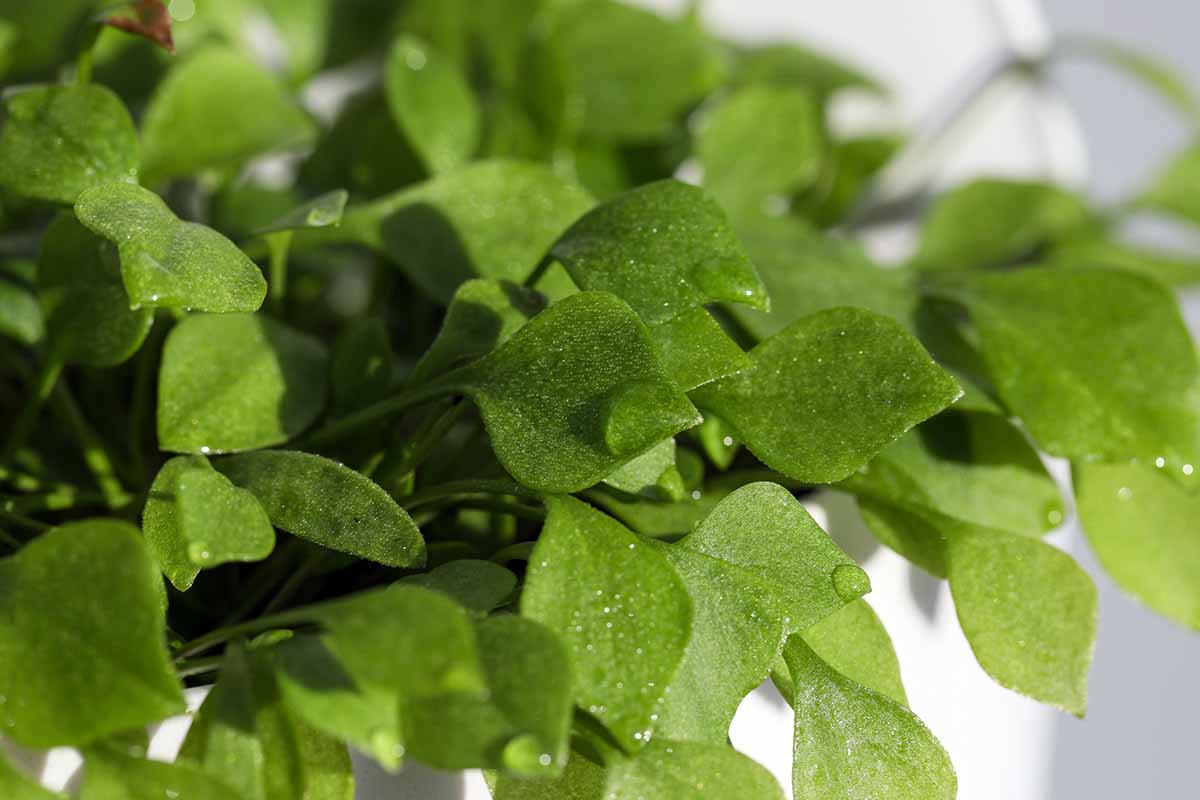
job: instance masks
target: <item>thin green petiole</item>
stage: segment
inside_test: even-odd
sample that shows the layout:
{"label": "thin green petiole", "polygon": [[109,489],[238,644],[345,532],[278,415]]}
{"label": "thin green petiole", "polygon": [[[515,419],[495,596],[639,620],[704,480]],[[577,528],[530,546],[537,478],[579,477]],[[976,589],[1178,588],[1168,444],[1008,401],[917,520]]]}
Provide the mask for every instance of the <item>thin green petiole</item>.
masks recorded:
{"label": "thin green petiole", "polygon": [[434,382],[411,390],[405,391],[327,424],[303,439],[298,446],[302,448],[310,448],[335,442],[372,424],[443,396],[455,393],[455,389],[443,383]]}
{"label": "thin green petiole", "polygon": [[219,670],[224,660],[223,656],[210,657],[191,659],[181,662],[176,665],[176,673],[179,678],[187,678],[214,672]]}
{"label": "thin green petiole", "polygon": [[0,464],[7,464],[16,453],[24,444],[46,401],[54,390],[64,366],[62,358],[52,351],[48,354],[39,371],[34,378],[31,390],[25,404],[9,432],[4,444],[0,451]]}
{"label": "thin green petiole", "polygon": [[113,460],[104,442],[88,423],[68,387],[63,383],[54,394],[54,401],[56,410],[66,423],[81,446],[85,463],[94,477],[110,509],[117,509],[123,507],[130,501],[131,496],[123,487],[117,475]]}
{"label": "thin green petiole", "polygon": [[313,618],[310,608],[298,608],[219,628],[181,645],[173,658],[177,663],[238,637],[251,635],[277,628],[289,628],[312,622]]}
{"label": "thin green petiole", "polygon": [[308,557],[285,582],[264,609],[263,614],[271,614],[284,605],[313,573],[320,564],[328,555],[328,551],[318,550]]}
{"label": "thin green petiole", "polygon": [[269,234],[265,238],[269,255],[269,278],[268,285],[269,303],[272,313],[278,317],[283,315],[287,288],[287,277],[289,253],[294,231],[286,230]]}
{"label": "thin green petiole", "polygon": [[511,482],[499,480],[461,480],[439,484],[417,492],[402,499],[401,503],[407,510],[458,495],[471,494],[514,496],[535,500],[541,500],[541,494]]}
{"label": "thin green petiole", "polygon": [[20,528],[35,533],[39,534],[48,530],[53,526],[28,517],[0,508],[0,521],[3,521],[14,527]]}

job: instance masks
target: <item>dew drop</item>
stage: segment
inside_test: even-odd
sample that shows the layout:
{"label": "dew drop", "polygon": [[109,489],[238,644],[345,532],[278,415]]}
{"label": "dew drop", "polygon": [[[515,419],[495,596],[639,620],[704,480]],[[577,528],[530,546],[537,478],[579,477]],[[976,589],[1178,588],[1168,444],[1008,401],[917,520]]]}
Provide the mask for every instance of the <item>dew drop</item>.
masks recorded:
{"label": "dew drop", "polygon": [[729,302],[754,304],[756,299],[762,299],[760,289],[750,281],[742,264],[730,259],[718,256],[705,259],[697,263],[691,270],[691,279],[710,299]]}
{"label": "dew drop", "polygon": [[1182,471],[1184,475],[1189,476],[1193,474],[1194,470],[1193,465],[1189,463],[1185,463],[1182,467]]}
{"label": "dew drop", "polygon": [[1117,492],[1117,495],[1120,500],[1127,501],[1131,499],[1133,494],[1131,489],[1128,487],[1120,487]]}
{"label": "dew drop", "polygon": [[212,559],[212,554],[206,542],[193,542],[188,545],[187,550],[189,559],[194,563],[202,565],[209,563]]}
{"label": "dew drop", "polygon": [[1165,457],[1160,456],[1156,458],[1154,462],[1156,467],[1161,469],[1165,466],[1166,462]]}
{"label": "dew drop", "polygon": [[834,568],[831,574],[831,579],[835,591],[842,600],[849,602],[854,600],[869,592],[871,588],[869,577],[865,571],[853,564],[841,564]]}
{"label": "dew drop", "polygon": [[537,738],[530,734],[521,734],[506,742],[501,754],[501,761],[506,768],[516,773],[531,774],[540,774],[553,764],[553,757],[542,747]]}

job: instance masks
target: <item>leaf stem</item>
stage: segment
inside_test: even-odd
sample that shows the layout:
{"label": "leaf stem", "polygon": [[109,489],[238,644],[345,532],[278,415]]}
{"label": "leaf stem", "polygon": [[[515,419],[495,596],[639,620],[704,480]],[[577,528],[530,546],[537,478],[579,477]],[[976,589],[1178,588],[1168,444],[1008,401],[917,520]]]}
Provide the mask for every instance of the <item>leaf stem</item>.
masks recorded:
{"label": "leaf stem", "polygon": [[391,486],[404,481],[433,453],[439,443],[461,418],[468,408],[466,403],[459,399],[446,408],[428,417],[409,439],[394,451],[396,454],[385,457],[375,472],[374,479],[391,492]]}
{"label": "leaf stem", "polygon": [[314,620],[310,608],[296,608],[270,615],[259,617],[255,619],[218,628],[181,645],[173,658],[177,664],[192,656],[217,646],[237,637],[255,634],[276,628],[291,628]]}
{"label": "leaf stem", "polygon": [[159,350],[165,335],[166,326],[160,322],[152,327],[149,340],[144,344],[139,353],[135,371],[128,425],[128,443],[130,466],[139,486],[144,486],[148,483],[145,471],[145,460],[143,450],[143,434],[151,404]]}
{"label": "leaf stem", "polygon": [[0,521],[3,521],[15,527],[21,528],[37,534],[43,533],[53,527],[48,524],[8,510],[0,508]]}
{"label": "leaf stem", "polygon": [[287,281],[288,261],[293,234],[291,230],[273,232],[265,237],[269,255],[269,276],[268,287],[270,308],[275,317],[283,317],[287,287]]}
{"label": "leaf stem", "polygon": [[287,579],[278,592],[263,609],[263,615],[272,614],[286,603],[312,574],[320,564],[329,555],[327,550],[318,550],[310,555]]}
{"label": "leaf stem", "polygon": [[271,558],[257,565],[244,583],[251,589],[241,604],[222,621],[222,626],[234,624],[244,619],[270,594],[293,561],[293,555],[298,552],[302,545],[302,540],[293,538],[288,541],[273,554]]}
{"label": "leaf stem", "polygon": [[0,527],[0,543],[15,551],[18,550],[22,547],[22,542],[18,539]]}
{"label": "leaf stem", "polygon": [[179,678],[186,678],[218,671],[224,660],[224,656],[216,656],[203,658],[189,659],[181,662],[176,665],[176,672]]}
{"label": "leaf stem", "polygon": [[7,464],[16,453],[24,444],[46,401],[53,391],[64,366],[63,359],[55,351],[51,351],[46,357],[33,381],[29,396],[12,427],[0,452],[0,464]]}
{"label": "leaf stem", "polygon": [[108,498],[102,493],[77,490],[73,488],[60,488],[48,492],[22,497],[6,499],[4,506],[8,511],[27,514],[31,513],[60,511],[79,508],[96,507],[109,507]]}
{"label": "leaf stem", "polygon": [[419,387],[405,391],[329,423],[300,440],[298,446],[303,449],[330,444],[358,431],[371,424],[443,396],[458,393],[456,387],[444,381],[434,381]]}
{"label": "leaf stem", "polygon": [[541,494],[509,481],[469,479],[443,483],[414,493],[408,497],[402,498],[401,503],[407,510],[458,495],[471,494],[514,496],[535,500],[541,500]]}
{"label": "leaf stem", "polygon": [[110,509],[117,509],[126,505],[132,497],[124,489],[118,477],[114,463],[105,443],[87,421],[73,395],[65,383],[60,385],[54,395],[54,401],[56,410],[70,428],[81,447],[85,463],[92,474]]}

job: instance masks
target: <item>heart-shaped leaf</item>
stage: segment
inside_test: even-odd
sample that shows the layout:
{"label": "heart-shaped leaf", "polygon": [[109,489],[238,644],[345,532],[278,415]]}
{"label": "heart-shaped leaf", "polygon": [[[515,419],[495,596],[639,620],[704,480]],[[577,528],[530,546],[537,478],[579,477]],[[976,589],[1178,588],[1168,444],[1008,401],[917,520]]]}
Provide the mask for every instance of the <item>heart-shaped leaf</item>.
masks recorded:
{"label": "heart-shaped leaf", "polygon": [[190,315],[173,329],[165,342],[159,376],[158,432],[160,447],[173,452],[214,453],[255,449],[281,443],[304,430],[319,415],[325,400],[329,359],[319,341],[259,314]]}
{"label": "heart-shaped leaf", "polygon": [[52,347],[66,362],[98,367],[116,365],[126,360],[141,347],[153,323],[153,312],[148,309],[133,310],[123,285],[116,251],[111,244],[96,236],[67,213],[57,217],[46,230],[38,262],[37,279],[38,294],[47,323]]}
{"label": "heart-shaped leaf", "polygon": [[1162,459],[1174,470],[1200,462],[1200,434],[1192,391],[1200,372],[1193,343],[1181,318],[1176,299],[1168,289],[1139,275],[1109,270],[1051,270],[1029,269],[989,275],[946,276],[931,289],[967,308],[980,339],[980,347],[989,372],[1007,408],[1020,417],[1037,443],[1050,454],[1084,460]]}
{"label": "heart-shaped leaf", "polygon": [[827,483],[845,478],[905,431],[949,405],[962,393],[955,381],[934,363],[922,346],[896,322],[859,309],[841,308],[822,311],[799,320],[750,351],[755,367],[698,389],[693,396],[700,407],[710,409],[729,422],[754,454],[767,465],[793,479],[808,483]]}
{"label": "heart-shaped leaf", "polygon": [[628,302],[648,324],[662,323],[705,303],[722,302],[739,303],[766,310],[768,303],[766,292],[719,204],[700,188],[673,180],[663,180],[623,193],[587,213],[560,238],[551,251],[582,289],[608,291]]}
{"label": "heart-shaped leaf", "polygon": [[446,172],[468,161],[479,143],[481,122],[479,109],[469,86],[453,64],[444,59],[441,53],[416,37],[403,35],[393,43],[388,55],[385,70],[386,97],[392,117],[431,175]]}
{"label": "heart-shaped leaf", "polygon": [[161,579],[135,527],[115,520],[96,519],[66,524],[40,536],[11,558],[0,561],[0,693],[6,700],[0,707],[6,737],[32,748],[85,744],[119,732],[158,721],[184,710],[183,698],[165,649],[165,623],[161,601]]}
{"label": "heart-shaped leaf", "polygon": [[100,184],[119,181],[137,183],[138,145],[136,132],[128,112],[118,96],[101,85],[76,85],[35,87],[9,95],[4,101],[6,116],[0,135],[0,185],[17,195],[71,205],[84,190]]}
{"label": "heart-shaped leaf", "polygon": [[787,668],[794,687],[795,726],[792,775],[794,796],[799,800],[842,800],[846,798],[886,797],[890,800],[954,800],[958,783],[946,752],[925,725],[903,705],[853,681],[830,667],[798,636],[792,636],[784,650]]}
{"label": "heart-shaped leaf", "polygon": [[475,163],[363,205],[349,208],[339,229],[298,232],[296,246],[345,241],[358,242],[383,252],[419,286],[441,303],[448,304],[459,285],[474,277],[505,279],[521,284],[561,233],[593,204],[587,192],[541,165],[516,161],[496,160]]}
{"label": "heart-shaped leaf", "polygon": [[381,488],[359,472],[320,456],[299,452],[268,450],[229,457],[216,461],[216,467],[237,485],[253,493],[266,511],[273,525],[323,546],[391,566],[414,567],[423,565],[425,558],[424,540],[408,514]]}
{"label": "heart-shaped leaf", "polygon": [[258,267],[235,245],[219,233],[203,225],[179,220],[157,194],[132,184],[104,184],[85,191],[76,202],[75,211],[80,221],[94,232],[114,242],[120,254],[121,273],[131,305],[217,312],[254,311],[260,307],[266,292],[266,283]]}
{"label": "heart-shaped leaf", "polygon": [[637,457],[620,466],[604,479],[604,484],[629,494],[639,494],[655,499],[678,499],[683,492],[682,480],[676,468],[676,446],[674,438],[669,438]]}
{"label": "heart-shaped leaf", "polygon": [[274,531],[266,513],[253,495],[232,485],[201,456],[179,456],[165,463],[152,484],[143,513],[143,528],[147,543],[160,568],[178,590],[187,591],[201,569],[232,561],[254,561],[266,558],[272,551],[275,539]]}
{"label": "heart-shaped leaf", "polygon": [[1076,464],[1073,470],[1080,519],[1088,539],[1105,570],[1126,590],[1155,610],[1188,627],[1200,630],[1200,542],[1195,529],[1200,500],[1162,472],[1147,465],[1125,464]]}
{"label": "heart-shaped leaf", "polygon": [[704,184],[731,213],[758,212],[767,198],[794,194],[817,180],[822,163],[824,146],[820,112],[814,95],[806,90],[758,83],[737,90],[705,110],[696,139],[697,155],[704,170]]}
{"label": "heart-shaped leaf", "polygon": [[1068,555],[1040,541],[1017,535],[988,532],[963,532],[949,539],[946,560],[950,585],[961,626],[981,667],[1001,685],[1083,717],[1086,706],[1087,680],[1096,635],[1097,591],[1091,579]]}
{"label": "heart-shaped leaf", "polygon": [[683,656],[691,628],[692,608],[686,589],[665,557],[611,518],[572,498],[549,498],[547,522],[530,559],[520,606],[522,615],[545,625],[565,643],[574,676],[574,702],[601,721],[627,750],[645,746],[653,734],[660,701]]}
{"label": "heart-shaped leaf", "polygon": [[767,584],[777,596],[778,605],[784,610],[787,633],[802,631],[870,590],[869,578],[823,531],[791,493],[777,484],[760,482],[746,485],[729,494],[708,514],[692,534],[681,540],[676,546],[696,551],[736,566]]}
{"label": "heart-shaped leaf", "polygon": [[626,461],[699,421],[698,413],[658,365],[645,327],[627,305],[609,293],[585,292],[569,297],[539,314],[492,353],[442,378],[447,388],[468,394],[479,405],[497,457],[513,477],[530,488],[555,492],[576,492],[601,480]]}
{"label": "heart-shaped leaf", "polygon": [[261,153],[306,144],[313,136],[314,126],[277,80],[247,56],[220,46],[208,46],[175,65],[158,86],[142,119],[142,170],[152,181],[192,174],[207,169],[231,167]]}

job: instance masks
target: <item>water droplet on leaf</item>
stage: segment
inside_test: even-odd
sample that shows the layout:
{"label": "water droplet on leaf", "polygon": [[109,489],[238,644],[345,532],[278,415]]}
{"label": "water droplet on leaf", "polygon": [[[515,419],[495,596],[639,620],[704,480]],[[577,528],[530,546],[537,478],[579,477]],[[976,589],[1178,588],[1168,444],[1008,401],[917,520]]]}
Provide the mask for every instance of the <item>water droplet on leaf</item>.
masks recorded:
{"label": "water droplet on leaf", "polygon": [[869,577],[866,572],[856,565],[848,564],[844,564],[836,566],[831,574],[831,580],[835,591],[842,600],[850,602],[869,592],[871,588]]}

